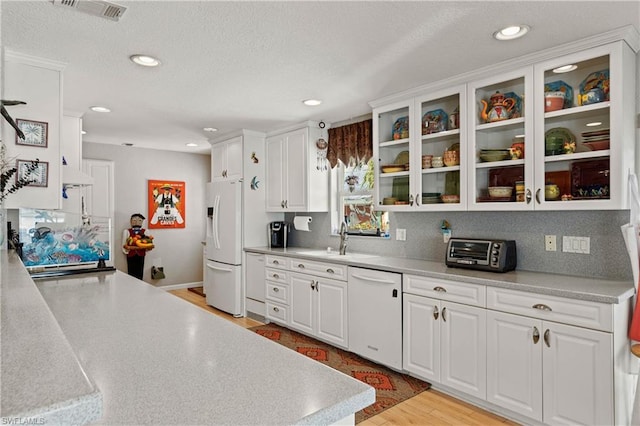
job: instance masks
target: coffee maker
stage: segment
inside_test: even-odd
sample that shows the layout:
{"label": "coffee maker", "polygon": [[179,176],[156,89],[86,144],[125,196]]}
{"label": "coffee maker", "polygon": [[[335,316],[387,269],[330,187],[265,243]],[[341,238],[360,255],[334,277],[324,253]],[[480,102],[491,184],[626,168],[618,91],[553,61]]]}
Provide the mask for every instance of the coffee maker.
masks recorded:
{"label": "coffee maker", "polygon": [[290,230],[290,224],[286,222],[282,221],[275,221],[269,223],[268,228],[269,248],[286,248],[288,243],[288,234]]}

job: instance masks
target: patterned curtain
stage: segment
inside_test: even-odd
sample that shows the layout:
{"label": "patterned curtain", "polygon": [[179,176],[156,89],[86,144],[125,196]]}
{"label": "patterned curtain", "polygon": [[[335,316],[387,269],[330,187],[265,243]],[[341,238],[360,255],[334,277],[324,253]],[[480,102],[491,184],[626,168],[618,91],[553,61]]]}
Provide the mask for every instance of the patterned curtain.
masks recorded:
{"label": "patterned curtain", "polygon": [[329,129],[328,151],[327,156],[332,168],[336,166],[339,160],[347,166],[352,158],[359,162],[366,162],[373,156],[372,145],[372,119],[344,126]]}

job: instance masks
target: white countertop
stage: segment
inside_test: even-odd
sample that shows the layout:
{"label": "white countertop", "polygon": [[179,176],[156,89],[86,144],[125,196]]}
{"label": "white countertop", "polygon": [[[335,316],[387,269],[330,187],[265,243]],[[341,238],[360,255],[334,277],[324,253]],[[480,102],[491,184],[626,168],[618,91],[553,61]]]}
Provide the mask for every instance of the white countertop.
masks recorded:
{"label": "white countertop", "polygon": [[87,275],[37,281],[37,286],[87,373],[103,394],[103,415],[100,424],[329,424],[349,416],[375,401],[375,392],[372,387],[203,310],[160,289],[118,271],[109,274]]}
{"label": "white countertop", "polygon": [[2,250],[0,256],[1,359],[0,368],[1,385],[0,412],[3,424],[26,424],[29,420],[34,424],[87,424],[101,417],[102,397],[95,385],[87,376],[73,350],[23,265],[15,253]]}
{"label": "white countertop", "polygon": [[373,255],[361,258],[345,256],[341,256],[335,252],[325,255],[318,255],[319,249],[312,249],[296,247],[282,248],[255,247],[244,249],[249,252],[304,258],[310,260],[335,263],[393,272],[404,273],[481,285],[513,289],[536,293],[604,303],[620,303],[636,294],[632,281],[620,281],[596,278],[554,274],[516,270],[504,273],[498,273],[448,267],[442,262]]}

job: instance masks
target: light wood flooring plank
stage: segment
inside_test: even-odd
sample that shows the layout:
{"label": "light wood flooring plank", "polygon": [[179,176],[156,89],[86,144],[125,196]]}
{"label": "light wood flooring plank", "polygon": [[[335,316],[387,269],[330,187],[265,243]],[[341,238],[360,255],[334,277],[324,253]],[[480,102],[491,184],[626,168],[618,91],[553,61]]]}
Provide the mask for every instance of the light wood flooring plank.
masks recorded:
{"label": "light wood flooring plank", "polygon": [[[515,426],[519,424],[462,401],[438,391],[432,389],[421,393],[390,408],[379,414],[359,423],[360,426],[432,425],[437,426],[484,425],[495,426]],[[207,305],[205,298],[185,289],[167,291],[213,314],[246,328],[262,325],[261,322],[248,318],[234,318],[233,316]]]}

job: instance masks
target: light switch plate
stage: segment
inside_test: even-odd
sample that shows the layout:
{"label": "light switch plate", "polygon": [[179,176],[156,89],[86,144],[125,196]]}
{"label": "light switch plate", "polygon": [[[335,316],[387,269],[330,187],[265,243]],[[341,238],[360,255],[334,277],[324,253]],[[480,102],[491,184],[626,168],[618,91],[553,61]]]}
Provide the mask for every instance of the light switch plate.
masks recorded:
{"label": "light switch plate", "polygon": [[401,241],[405,241],[406,239],[406,229],[398,229],[400,228],[396,229],[396,240]]}

